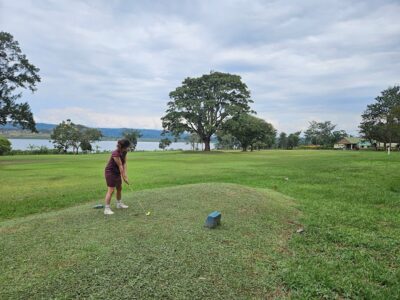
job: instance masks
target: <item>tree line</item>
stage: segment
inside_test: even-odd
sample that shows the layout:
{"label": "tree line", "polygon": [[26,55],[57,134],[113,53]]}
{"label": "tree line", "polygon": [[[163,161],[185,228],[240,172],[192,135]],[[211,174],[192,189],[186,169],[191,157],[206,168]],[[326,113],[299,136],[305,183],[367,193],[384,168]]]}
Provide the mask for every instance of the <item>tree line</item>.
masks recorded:
{"label": "tree line", "polygon": [[[75,124],[69,119],[64,121],[55,127],[51,135],[51,139],[53,143],[55,148],[59,150],[59,152],[66,153],[70,148],[74,153],[78,154],[80,148],[84,152],[90,152],[94,150],[92,144],[96,142],[101,140],[103,136],[100,130],[93,128],[89,128],[82,125]],[[141,136],[141,133],[137,130],[127,130],[123,132],[123,138],[128,139],[131,144],[130,150],[134,151],[136,148],[138,140]]]}

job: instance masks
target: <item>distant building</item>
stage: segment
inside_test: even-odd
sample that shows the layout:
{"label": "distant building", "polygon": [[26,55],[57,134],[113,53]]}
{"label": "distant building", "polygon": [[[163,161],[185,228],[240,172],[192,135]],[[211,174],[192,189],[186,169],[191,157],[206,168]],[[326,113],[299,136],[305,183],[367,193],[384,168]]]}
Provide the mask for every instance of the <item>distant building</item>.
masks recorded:
{"label": "distant building", "polygon": [[360,138],[354,137],[346,137],[344,138],[343,138],[334,145],[334,149],[352,150],[367,149],[371,148],[372,144],[368,141]]}
{"label": "distant building", "polygon": [[381,142],[375,142],[374,140],[374,147],[376,147],[378,149],[383,150],[387,150],[388,147],[390,146],[391,149],[399,149],[399,144],[395,143],[386,143],[386,149],[385,148],[385,143]]}

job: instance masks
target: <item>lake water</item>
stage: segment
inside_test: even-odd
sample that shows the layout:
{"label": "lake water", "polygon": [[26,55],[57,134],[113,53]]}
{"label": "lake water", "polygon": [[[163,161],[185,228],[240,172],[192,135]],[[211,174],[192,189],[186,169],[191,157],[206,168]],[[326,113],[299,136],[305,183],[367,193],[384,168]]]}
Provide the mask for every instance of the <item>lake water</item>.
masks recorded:
{"label": "lake water", "polygon": [[[45,146],[51,149],[54,149],[53,143],[48,140],[44,139],[9,139],[12,145],[12,149],[17,150],[29,150],[29,146],[32,145],[38,147]],[[93,148],[95,151],[97,145],[99,151],[111,151],[116,149],[116,141],[100,141],[92,144]],[[150,151],[159,150],[159,142],[143,142],[139,141],[137,145],[136,150],[143,151]],[[166,149],[173,150],[171,149],[179,150],[177,149],[188,150],[192,150],[191,145],[184,142],[177,142],[172,144]],[[212,144],[210,148],[215,148]],[[199,148],[201,149],[201,144],[199,144]]]}

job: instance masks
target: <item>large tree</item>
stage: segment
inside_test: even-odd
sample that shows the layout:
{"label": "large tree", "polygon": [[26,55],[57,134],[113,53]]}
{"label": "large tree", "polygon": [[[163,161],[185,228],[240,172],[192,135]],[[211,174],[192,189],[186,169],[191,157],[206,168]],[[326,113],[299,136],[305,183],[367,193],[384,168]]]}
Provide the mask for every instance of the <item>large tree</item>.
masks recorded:
{"label": "large tree", "polygon": [[17,101],[22,95],[21,89],[28,89],[35,93],[36,85],[41,80],[38,74],[39,69],[29,62],[25,54],[23,54],[17,41],[15,41],[12,35],[6,32],[0,32],[0,125],[5,125],[9,120],[15,125],[19,125],[24,129],[28,129],[36,133],[35,122],[28,103],[17,103]]}
{"label": "large tree", "polygon": [[321,145],[327,147],[332,147],[334,144],[336,142],[342,138],[348,136],[344,130],[334,130],[337,126],[330,121],[320,122],[313,121],[309,123],[309,128],[305,132],[305,139],[308,144]]}
{"label": "large tree", "polygon": [[381,92],[381,95],[375,98],[375,102],[367,106],[367,108],[362,115],[362,121],[359,127],[362,136],[372,142],[374,141],[386,143],[400,143],[400,86],[393,86]]}
{"label": "large tree", "polygon": [[182,85],[170,93],[170,101],[165,115],[162,119],[162,124],[165,131],[170,132],[177,136],[185,132],[194,133],[198,134],[205,144],[205,151],[210,151],[210,145],[211,137],[223,124],[228,119],[250,111],[249,104],[253,102],[250,98],[250,92],[247,87],[242,81],[240,76],[227,73],[215,72],[214,71],[197,78],[187,78],[183,81]]}
{"label": "large tree", "polygon": [[315,145],[328,145],[331,143],[332,137],[332,133],[336,126],[329,121],[321,122],[311,121],[308,128],[305,132],[305,137],[307,142],[312,144]]}
{"label": "large tree", "polygon": [[286,133],[285,132],[281,132],[278,139],[278,148],[285,149],[287,149],[288,145],[288,138]]}
{"label": "large tree", "polygon": [[274,142],[276,135],[276,129],[269,123],[264,120],[248,114],[243,114],[238,117],[230,119],[224,124],[223,129],[225,133],[229,133],[239,141],[243,151],[247,151],[250,146],[251,151],[254,149],[256,144],[261,144],[265,147],[270,147]]}
{"label": "large tree", "polygon": [[77,126],[69,119],[64,121],[55,127],[50,137],[53,143],[55,148],[56,148],[61,152],[67,152],[70,147],[74,147],[73,148],[74,153],[79,147],[79,130]]}
{"label": "large tree", "polygon": [[293,133],[289,134],[288,138],[287,139],[287,147],[288,149],[292,149],[298,146],[300,141],[300,137],[301,131],[300,131]]}

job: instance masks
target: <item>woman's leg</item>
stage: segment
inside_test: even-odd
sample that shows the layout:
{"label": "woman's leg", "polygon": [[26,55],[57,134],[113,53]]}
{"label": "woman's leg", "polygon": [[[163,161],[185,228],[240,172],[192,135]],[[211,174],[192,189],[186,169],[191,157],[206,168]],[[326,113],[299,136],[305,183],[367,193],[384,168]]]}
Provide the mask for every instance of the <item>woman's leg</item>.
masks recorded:
{"label": "woman's leg", "polygon": [[111,198],[115,188],[113,187],[108,187],[108,189],[105,199],[106,206],[109,206],[111,201]]}
{"label": "woman's leg", "polygon": [[116,195],[117,201],[120,201],[122,196],[122,186],[117,186],[116,189],[117,189],[117,193]]}
{"label": "woman's leg", "polygon": [[130,206],[128,206],[123,203],[122,203],[121,199],[122,185],[118,185],[116,186],[117,192],[117,208],[127,208]]}

